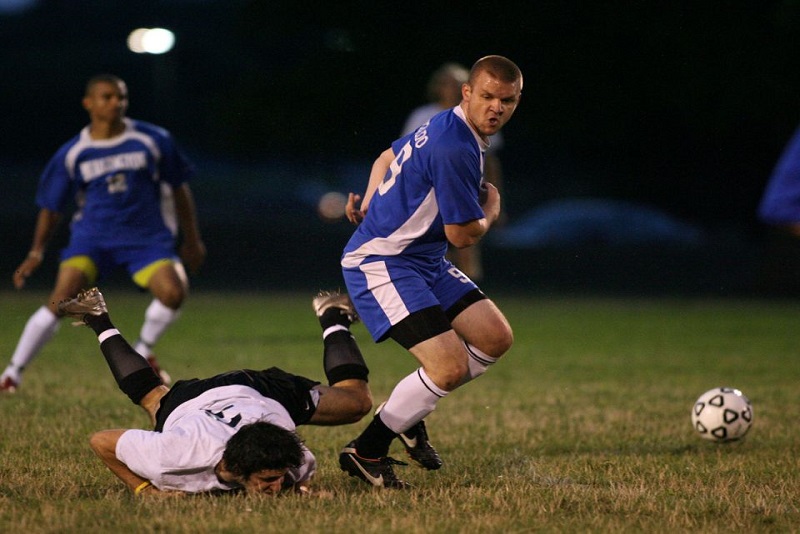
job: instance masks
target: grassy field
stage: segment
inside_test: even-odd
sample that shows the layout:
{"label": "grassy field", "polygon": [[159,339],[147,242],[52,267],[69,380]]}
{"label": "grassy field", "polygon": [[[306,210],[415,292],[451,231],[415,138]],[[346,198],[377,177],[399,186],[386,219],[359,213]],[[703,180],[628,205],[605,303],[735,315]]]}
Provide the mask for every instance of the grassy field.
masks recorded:
{"label": "grassy field", "polygon": [[[800,354],[800,305],[790,301],[680,299],[528,298],[517,295],[496,297],[515,329],[516,345],[506,357],[479,380],[450,395],[428,419],[431,436],[447,463],[433,474],[413,467],[399,468],[400,475],[416,487],[408,492],[376,491],[338,471],[337,451],[367,423],[335,428],[301,427],[300,432],[321,463],[316,486],[332,491],[332,498],[193,497],[164,500],[134,499],[92,454],[86,440],[95,429],[147,426],[146,417],[118,391],[90,331],[63,323],[59,334],[32,365],[18,394],[0,399],[0,532],[463,532],[800,532]],[[274,365],[322,380],[320,331],[310,309],[310,295],[197,293],[192,296],[181,319],[159,344],[158,357],[174,378],[204,376],[235,368]],[[754,403],[755,424],[744,442],[718,446],[700,439],[690,426],[690,407],[705,390],[723,385],[741,388]],[[373,345],[361,324],[353,328],[371,369],[371,383],[376,401],[383,400],[395,382],[414,368],[410,357],[392,343]],[[27,317],[46,296],[41,293],[0,293],[0,356],[5,366]],[[131,341],[136,336],[148,297],[130,291],[105,292],[116,324]],[[397,444],[391,454],[404,457]]]}

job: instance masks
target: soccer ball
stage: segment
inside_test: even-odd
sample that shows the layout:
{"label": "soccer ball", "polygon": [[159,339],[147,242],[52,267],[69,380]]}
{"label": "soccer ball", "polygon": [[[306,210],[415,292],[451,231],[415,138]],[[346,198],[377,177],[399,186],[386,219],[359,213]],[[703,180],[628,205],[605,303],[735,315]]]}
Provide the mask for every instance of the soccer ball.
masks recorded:
{"label": "soccer ball", "polygon": [[739,440],[747,434],[753,422],[753,409],[750,401],[740,390],[726,387],[718,387],[710,390],[702,394],[694,404],[691,415],[692,425],[702,438],[719,443]]}

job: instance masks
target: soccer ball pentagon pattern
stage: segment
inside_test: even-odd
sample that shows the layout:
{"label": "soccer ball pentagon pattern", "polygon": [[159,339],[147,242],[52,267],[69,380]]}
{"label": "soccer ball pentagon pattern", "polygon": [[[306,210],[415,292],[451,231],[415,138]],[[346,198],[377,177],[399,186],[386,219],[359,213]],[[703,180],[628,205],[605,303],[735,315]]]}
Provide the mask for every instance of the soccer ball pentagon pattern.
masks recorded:
{"label": "soccer ball pentagon pattern", "polygon": [[739,440],[747,434],[753,422],[753,409],[750,401],[740,390],[727,387],[718,387],[703,393],[694,404],[691,415],[692,425],[702,438],[719,443]]}

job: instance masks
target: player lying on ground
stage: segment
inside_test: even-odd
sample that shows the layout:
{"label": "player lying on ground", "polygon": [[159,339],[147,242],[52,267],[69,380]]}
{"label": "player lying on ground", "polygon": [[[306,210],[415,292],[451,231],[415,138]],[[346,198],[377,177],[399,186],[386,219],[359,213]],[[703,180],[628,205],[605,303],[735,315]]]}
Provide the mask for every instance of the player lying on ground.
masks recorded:
{"label": "player lying on ground", "polygon": [[128,343],[111,322],[103,295],[96,287],[59,303],[59,311],[89,326],[97,334],[101,350],[120,389],[149,414],[155,430],[123,429],[103,430],[90,436],[91,447],[111,471],[137,495],[169,491],[191,493],[243,490],[249,493],[275,494],[289,487],[300,493],[310,492],[308,485],[316,469],[316,459],[295,433],[296,426],[304,424],[337,425],[357,422],[372,409],[372,398],[367,382],[368,369],[348,327],[357,319],[349,296],[323,292],[312,301],[323,330],[324,367],[330,386],[274,368],[258,371],[245,369],[233,371],[205,379],[180,380],[169,390],[149,365]]}

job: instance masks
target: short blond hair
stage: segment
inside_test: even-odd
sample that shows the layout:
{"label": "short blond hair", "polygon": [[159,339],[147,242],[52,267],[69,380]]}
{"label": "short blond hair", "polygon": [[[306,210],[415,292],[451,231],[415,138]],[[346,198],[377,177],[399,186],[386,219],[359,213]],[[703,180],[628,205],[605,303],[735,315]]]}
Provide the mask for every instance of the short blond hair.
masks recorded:
{"label": "short blond hair", "polygon": [[469,78],[470,85],[472,85],[479,74],[483,72],[486,72],[495,78],[508,83],[513,83],[519,81],[520,92],[523,84],[523,77],[520,69],[514,62],[503,56],[497,55],[489,55],[481,58],[474,63],[470,71]]}

